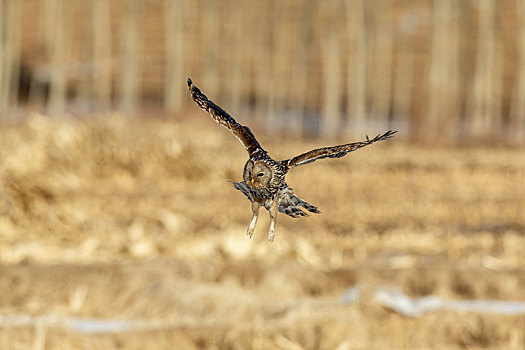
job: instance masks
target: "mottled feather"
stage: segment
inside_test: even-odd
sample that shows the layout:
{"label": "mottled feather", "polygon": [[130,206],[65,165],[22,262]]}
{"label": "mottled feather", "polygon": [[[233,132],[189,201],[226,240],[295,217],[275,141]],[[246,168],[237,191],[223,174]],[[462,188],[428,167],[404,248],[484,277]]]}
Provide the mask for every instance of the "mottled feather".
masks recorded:
{"label": "mottled feather", "polygon": [[193,84],[191,79],[188,78],[187,82],[192,98],[197,104],[201,108],[210,114],[210,115],[216,122],[225,127],[234,134],[234,135],[241,143],[248,152],[250,156],[255,153],[260,152],[266,153],[262,148],[249,128],[238,123],[225,111],[210,100]]}
{"label": "mottled feather", "polygon": [[313,213],[319,214],[320,212],[317,207],[305,201],[292,192],[292,188],[286,188],[281,195],[278,210],[280,212],[290,216],[294,218],[301,216],[310,216],[299,208],[303,207],[310,212]]}
{"label": "mottled feather", "polygon": [[379,134],[371,140],[367,135],[365,141],[358,142],[316,149],[310,151],[299,155],[290,159],[282,161],[287,169],[311,163],[319,159],[332,158],[339,158],[344,156],[351,152],[376,142],[386,140],[392,137],[397,131],[391,130],[383,134]]}

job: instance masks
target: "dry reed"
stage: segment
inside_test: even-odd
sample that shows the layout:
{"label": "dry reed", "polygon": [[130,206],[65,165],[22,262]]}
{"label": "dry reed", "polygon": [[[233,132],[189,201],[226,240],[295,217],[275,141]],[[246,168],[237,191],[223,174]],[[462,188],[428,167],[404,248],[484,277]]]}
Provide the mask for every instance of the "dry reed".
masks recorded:
{"label": "dry reed", "polygon": [[[10,348],[36,346],[59,348],[83,347],[128,348],[138,347],[233,348],[299,346],[307,349],[421,347],[458,347],[511,348],[523,343],[523,317],[441,311],[410,320],[379,308],[371,299],[371,290],[380,285],[400,286],[408,295],[436,294],[444,298],[521,300],[525,286],[523,248],[525,224],[523,210],[525,164],[522,150],[503,148],[425,148],[406,145],[394,140],[362,150],[340,160],[321,161],[288,174],[288,182],[299,195],[321,207],[323,214],[300,221],[280,216],[275,245],[265,241],[264,228],[269,222],[263,217],[252,241],[243,234],[250,215],[249,202],[225,181],[239,179],[246,154],[235,139],[198,111],[183,122],[132,119],[109,115],[98,118],[73,120],[35,116],[24,123],[0,130],[0,288],[10,291],[0,295],[1,314],[56,315],[152,321],[156,326],[143,332],[89,336],[59,328],[0,327],[0,347]],[[279,159],[323,144],[320,140],[286,142],[255,131],[261,143]],[[342,304],[340,298],[348,287],[358,285],[362,290],[359,304]]]}

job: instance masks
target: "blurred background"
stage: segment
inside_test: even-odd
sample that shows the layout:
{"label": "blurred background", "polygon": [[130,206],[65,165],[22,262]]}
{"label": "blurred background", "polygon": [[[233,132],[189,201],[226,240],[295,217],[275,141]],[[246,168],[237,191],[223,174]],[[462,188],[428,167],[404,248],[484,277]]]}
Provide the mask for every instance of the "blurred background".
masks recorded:
{"label": "blurred background", "polygon": [[17,118],[17,107],[39,111],[51,115],[71,114],[78,115],[116,109],[130,117],[145,107],[172,113],[179,111],[191,102],[186,97],[185,78],[190,76],[212,96],[243,116],[256,119],[260,126],[275,131],[289,130],[295,135],[359,135],[389,126],[401,130],[405,138],[417,140],[446,141],[486,138],[523,142],[525,137],[525,4],[521,1],[470,1],[336,0],[319,3],[311,1],[224,2],[140,0],[87,1],[37,0],[6,1],[2,2],[1,106],[3,119]]}
{"label": "blurred background", "polygon": [[[284,0],[280,1],[122,0],[0,0],[0,289],[0,347],[12,349],[110,348],[261,349],[524,348],[525,318],[518,306],[484,312],[450,307],[423,313],[403,311],[378,296],[377,291],[397,291],[407,298],[433,296],[454,302],[525,302],[525,0]],[[262,146],[276,159],[285,159],[316,147],[358,140],[391,129],[400,130],[393,140],[367,147],[342,159],[318,162],[291,172],[286,180],[299,196],[321,208],[322,215],[300,220],[279,216],[274,244],[265,241],[269,221],[263,213],[253,240],[243,235],[251,216],[250,203],[225,180],[239,181],[247,155],[236,139],[195,106],[186,88],[188,75],[207,96],[253,130]]]}

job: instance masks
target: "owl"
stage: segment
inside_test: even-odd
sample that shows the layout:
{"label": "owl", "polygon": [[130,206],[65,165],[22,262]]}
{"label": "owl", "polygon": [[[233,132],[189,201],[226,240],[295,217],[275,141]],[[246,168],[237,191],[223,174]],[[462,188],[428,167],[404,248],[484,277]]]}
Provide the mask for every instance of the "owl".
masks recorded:
{"label": "owl", "polygon": [[277,161],[271,158],[266,151],[262,148],[249,128],[238,123],[226,112],[209,99],[193,83],[189,77],[187,83],[192,98],[196,104],[210,115],[215,121],[231,131],[248,152],[249,158],[244,167],[243,174],[243,182],[232,182],[233,186],[244,194],[250,201],[252,205],[252,217],[247,229],[247,234],[251,239],[259,216],[259,211],[262,206],[269,212],[270,220],[270,226],[267,238],[270,242],[274,242],[276,220],[278,212],[297,218],[308,215],[301,207],[312,213],[320,214],[318,208],[294,194],[285,181],[285,176],[290,169],[311,163],[317,160],[327,158],[340,158],[351,152],[376,142],[389,139],[398,131],[389,131],[370,139],[367,135],[365,141],[315,149],[286,160]]}

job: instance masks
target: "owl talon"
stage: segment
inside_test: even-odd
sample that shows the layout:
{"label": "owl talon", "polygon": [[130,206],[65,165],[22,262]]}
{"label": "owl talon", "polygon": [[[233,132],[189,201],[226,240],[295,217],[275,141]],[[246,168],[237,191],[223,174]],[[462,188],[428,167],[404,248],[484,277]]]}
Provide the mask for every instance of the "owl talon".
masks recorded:
{"label": "owl talon", "polygon": [[252,238],[252,236],[254,232],[254,230],[248,230],[246,234],[250,237],[248,238]]}
{"label": "owl talon", "polygon": [[275,235],[274,231],[270,231],[268,234],[268,241],[273,242],[275,237]]}

